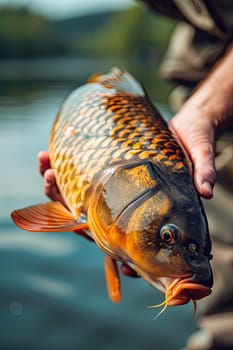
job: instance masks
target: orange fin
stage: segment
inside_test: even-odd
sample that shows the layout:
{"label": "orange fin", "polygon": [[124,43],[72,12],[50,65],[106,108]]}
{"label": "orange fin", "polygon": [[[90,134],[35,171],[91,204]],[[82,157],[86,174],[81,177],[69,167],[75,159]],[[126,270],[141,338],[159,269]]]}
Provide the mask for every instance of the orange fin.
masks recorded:
{"label": "orange fin", "polygon": [[120,301],[121,299],[120,280],[117,264],[116,260],[111,257],[107,255],[105,255],[105,265],[104,263],[105,269],[105,274],[108,292],[109,296],[112,301],[116,303]]}
{"label": "orange fin", "polygon": [[92,75],[91,75],[88,80],[87,83],[93,83],[98,82],[98,78],[103,74],[99,73],[96,73]]}
{"label": "orange fin", "polygon": [[131,93],[137,96],[145,97],[145,92],[141,84],[132,76],[127,72],[116,67],[111,69],[111,71],[107,74],[102,74],[96,73],[98,74],[93,75],[89,78],[88,83],[98,83],[102,84],[105,88],[116,89],[118,93],[119,92]]}
{"label": "orange fin", "polygon": [[67,210],[62,203],[58,202],[49,202],[42,204],[36,205],[21,209],[13,211],[11,216],[16,225],[23,229],[28,231],[39,232],[58,232],[80,230],[84,229],[88,227],[87,223],[78,223],[78,221],[74,219],[70,211]]}

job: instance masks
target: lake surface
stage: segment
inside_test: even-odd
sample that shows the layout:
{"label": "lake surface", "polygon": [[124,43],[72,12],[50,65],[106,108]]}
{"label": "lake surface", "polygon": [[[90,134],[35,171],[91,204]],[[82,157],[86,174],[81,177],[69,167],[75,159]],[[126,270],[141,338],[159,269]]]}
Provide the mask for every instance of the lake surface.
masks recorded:
{"label": "lake surface", "polygon": [[11,210],[47,200],[43,193],[43,183],[37,171],[37,154],[39,150],[46,149],[49,132],[59,106],[69,91],[79,84],[78,78],[75,82],[19,81],[1,82],[0,91],[0,154],[1,170],[0,193],[0,310],[0,350],[74,350],[78,349],[89,350],[95,349],[108,350],[162,350],[177,350],[184,346],[187,337],[195,328],[192,304],[169,309],[155,320],[157,310],[146,308],[162,301],[164,297],[141,279],[122,277],[122,287],[123,301],[114,305],[108,298],[105,286],[103,266],[103,254],[95,245],[71,233],[30,233],[19,230],[11,221],[9,215]]}

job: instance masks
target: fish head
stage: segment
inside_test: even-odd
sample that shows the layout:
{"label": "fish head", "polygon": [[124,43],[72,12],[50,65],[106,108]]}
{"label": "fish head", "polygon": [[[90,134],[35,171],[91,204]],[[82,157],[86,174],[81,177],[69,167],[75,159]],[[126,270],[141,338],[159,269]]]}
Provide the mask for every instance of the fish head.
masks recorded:
{"label": "fish head", "polygon": [[213,281],[210,263],[211,253],[211,245],[206,217],[199,198],[196,193],[188,174],[177,174],[175,178],[162,171],[149,161],[138,164],[131,164],[114,169],[106,182],[99,189],[97,199],[95,203],[95,215],[97,224],[93,230],[102,233],[94,237],[98,245],[107,253],[118,259],[127,263],[145,280],[165,294],[169,305],[185,304],[191,300],[198,300],[210,294]]}
{"label": "fish head", "polygon": [[[212,272],[210,264],[211,254],[211,247],[208,230],[207,222],[201,206],[196,207],[192,202],[190,207],[184,208],[184,203],[174,200],[171,194],[159,190],[150,195],[133,209],[134,203],[131,208],[127,209],[118,220],[117,224],[121,232],[123,228],[127,238],[127,251],[131,259],[129,265],[133,268],[147,281],[166,295],[169,305],[185,304],[191,300],[198,300],[210,294],[213,281]],[[127,228],[124,226],[126,221],[125,214],[128,218]]]}

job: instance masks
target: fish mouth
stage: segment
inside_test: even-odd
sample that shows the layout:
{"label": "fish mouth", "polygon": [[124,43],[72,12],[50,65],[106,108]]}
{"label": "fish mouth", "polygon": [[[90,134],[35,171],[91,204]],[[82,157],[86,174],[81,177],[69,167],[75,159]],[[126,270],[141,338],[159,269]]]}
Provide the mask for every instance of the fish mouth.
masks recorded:
{"label": "fish mouth", "polygon": [[182,276],[172,277],[157,277],[147,274],[143,271],[136,267],[131,265],[146,281],[165,295],[165,299],[162,303],[155,305],[149,307],[154,308],[162,307],[162,310],[157,314],[156,318],[164,312],[168,306],[174,306],[186,304],[190,301],[192,301],[194,306],[194,316],[196,313],[196,301],[201,299],[211,294],[211,288],[203,284],[199,283],[195,281],[195,275],[191,274],[187,274]]}
{"label": "fish mouth", "polygon": [[191,277],[187,278],[183,277],[184,278],[161,278],[159,281],[161,286],[160,291],[164,290],[165,298],[163,302],[157,305],[151,306],[153,308],[163,307],[156,317],[160,316],[166,309],[169,306],[174,306],[186,304],[191,300],[192,300],[194,307],[194,317],[196,313],[196,301],[201,299],[207,296],[211,293],[211,289],[204,285],[194,282]]}
{"label": "fish mouth", "polygon": [[187,303],[191,300],[194,302],[203,298],[211,294],[211,290],[210,288],[206,286],[192,281],[192,278],[175,278],[169,285],[166,289],[165,295],[165,299],[166,305],[173,306],[185,304]]}
{"label": "fish mouth", "polygon": [[172,306],[185,304],[189,302],[190,300],[194,301],[199,300],[211,294],[211,289],[205,285],[194,281],[194,276],[189,274],[189,275],[178,277],[164,277],[154,278],[150,276],[143,273],[141,276],[162,293],[165,294],[165,299],[166,305]]}

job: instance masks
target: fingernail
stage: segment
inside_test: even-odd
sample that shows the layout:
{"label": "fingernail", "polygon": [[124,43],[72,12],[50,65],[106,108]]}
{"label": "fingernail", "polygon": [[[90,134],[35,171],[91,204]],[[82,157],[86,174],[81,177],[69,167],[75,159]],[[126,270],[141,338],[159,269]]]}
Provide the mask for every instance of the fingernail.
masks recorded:
{"label": "fingernail", "polygon": [[212,186],[209,182],[205,181],[202,185],[202,189],[206,191],[204,192],[210,193],[208,194],[212,195]]}

